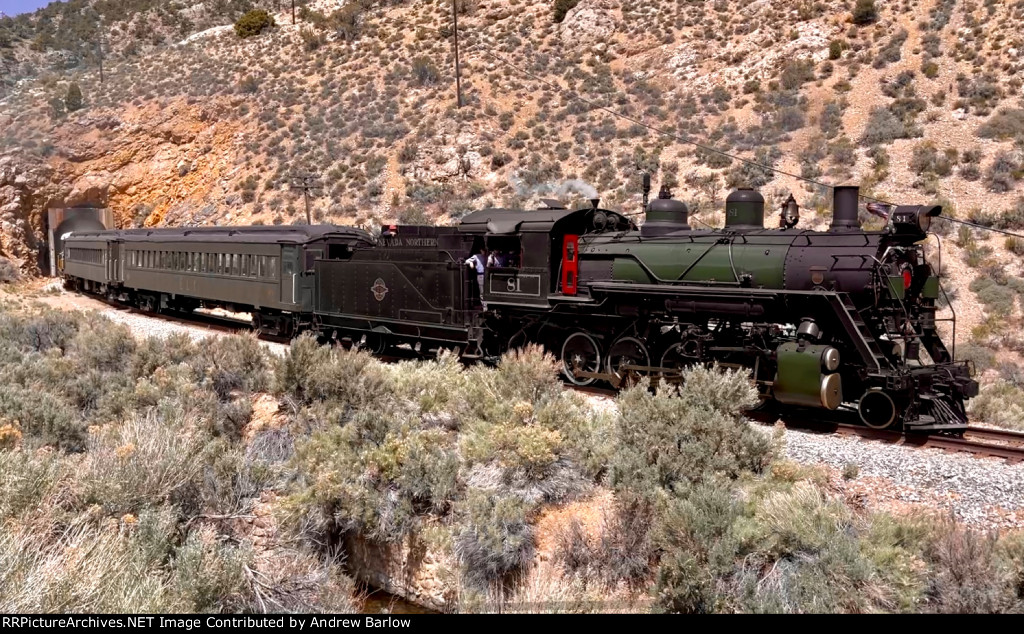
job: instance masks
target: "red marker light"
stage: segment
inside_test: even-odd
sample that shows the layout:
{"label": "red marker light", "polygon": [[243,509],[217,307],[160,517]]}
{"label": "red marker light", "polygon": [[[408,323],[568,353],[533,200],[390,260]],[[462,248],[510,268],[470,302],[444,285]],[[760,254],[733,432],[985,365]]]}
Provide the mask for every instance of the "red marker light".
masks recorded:
{"label": "red marker light", "polygon": [[912,281],[912,274],[910,270],[903,270],[902,274],[904,286],[905,289],[909,289],[911,285]]}

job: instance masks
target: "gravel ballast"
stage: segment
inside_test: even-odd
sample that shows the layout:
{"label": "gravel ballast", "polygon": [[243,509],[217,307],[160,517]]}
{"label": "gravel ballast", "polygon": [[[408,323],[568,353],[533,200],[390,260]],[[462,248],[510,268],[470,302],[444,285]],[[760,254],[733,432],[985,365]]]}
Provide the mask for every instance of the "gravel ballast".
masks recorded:
{"label": "gravel ballast", "polygon": [[1008,464],[1004,460],[943,452],[936,449],[916,448],[845,436],[790,430],[785,430],[785,457],[804,465],[823,465],[842,471],[849,464],[857,465],[858,475],[847,483],[848,492],[865,498],[869,506],[891,507],[895,510],[907,505],[924,505],[940,511],[946,510],[963,523],[980,527],[1024,527],[1024,463]]}

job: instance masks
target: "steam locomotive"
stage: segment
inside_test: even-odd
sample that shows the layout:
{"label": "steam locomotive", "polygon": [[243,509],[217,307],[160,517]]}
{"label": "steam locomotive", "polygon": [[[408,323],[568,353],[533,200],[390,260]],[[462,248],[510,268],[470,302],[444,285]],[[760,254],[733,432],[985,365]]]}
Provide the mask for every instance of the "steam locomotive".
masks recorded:
{"label": "steam locomotive", "polygon": [[[364,347],[377,354],[401,345],[424,355],[445,347],[468,359],[493,359],[505,351],[531,342],[542,344],[557,357],[567,381],[582,386],[600,382],[618,387],[648,376],[673,382],[688,365],[716,363],[750,372],[766,409],[826,419],[858,421],[870,427],[957,433],[967,427],[964,401],[978,394],[969,364],[955,361],[938,334],[936,311],[942,289],[922,246],[940,207],[900,206],[885,210],[887,226],[875,232],[861,228],[857,187],[835,187],[832,226],[824,232],[796,229],[799,208],[791,196],[778,229],[765,228],[765,199],[754,190],[740,189],[727,196],[725,227],[713,230],[691,228],[687,206],[665,190],[646,206],[646,220],[639,226],[627,216],[601,207],[598,199],[583,208],[566,209],[554,201],[535,211],[484,209],[470,214],[453,227],[387,225],[378,236],[346,227],[238,227],[85,232],[66,235],[59,269],[68,286],[152,310],[190,310],[202,306],[249,312],[260,330],[287,335],[308,329],[327,340]],[[479,278],[473,262],[488,253],[496,254]]]}

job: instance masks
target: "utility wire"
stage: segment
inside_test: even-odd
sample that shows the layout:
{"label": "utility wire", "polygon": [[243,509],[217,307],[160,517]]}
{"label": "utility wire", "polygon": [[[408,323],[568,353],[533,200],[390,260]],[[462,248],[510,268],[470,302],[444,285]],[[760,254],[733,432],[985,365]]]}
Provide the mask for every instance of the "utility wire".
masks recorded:
{"label": "utility wire", "polygon": [[[781,174],[822,188],[835,189],[833,185],[792,173],[703,144],[651,124],[641,119],[623,113],[574,92],[569,94],[567,98],[586,104],[592,108],[600,110],[619,118],[641,126],[650,131],[673,139],[687,145],[771,172]],[[519,72],[564,95],[567,91],[563,87],[528,70],[487,49],[478,49],[481,53]],[[937,216],[940,219],[982,230],[986,230],[1024,239],[1024,235],[946,216]],[[899,206],[892,202],[859,193],[859,198],[893,207]]]}
{"label": "utility wire", "polygon": [[936,219],[944,220],[981,230],[985,230],[1002,234],[1018,238],[1024,239],[1024,234],[1017,233],[993,227],[986,226],[980,224],[941,215]]}

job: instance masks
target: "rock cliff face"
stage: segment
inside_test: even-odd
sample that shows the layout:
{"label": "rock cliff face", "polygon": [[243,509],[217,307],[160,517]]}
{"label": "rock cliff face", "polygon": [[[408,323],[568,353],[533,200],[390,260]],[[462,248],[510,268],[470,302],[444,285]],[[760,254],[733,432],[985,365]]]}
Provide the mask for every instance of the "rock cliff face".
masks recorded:
{"label": "rock cliff face", "polygon": [[202,104],[188,104],[183,98],[141,107],[129,106],[119,112],[90,113],[61,122],[51,129],[52,154],[41,158],[18,147],[6,147],[0,157],[0,252],[30,270],[45,234],[46,209],[53,207],[95,206],[112,208],[118,226],[151,226],[163,223],[179,225],[204,223],[218,204],[228,204],[241,197],[230,189],[232,174],[238,171],[237,151],[244,138],[243,128],[236,120],[219,120],[230,101],[218,99]]}

